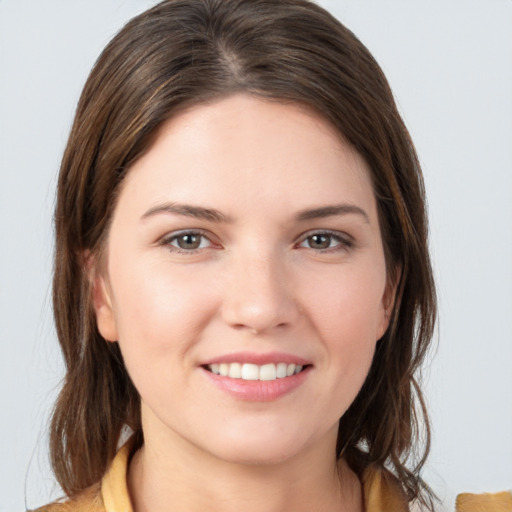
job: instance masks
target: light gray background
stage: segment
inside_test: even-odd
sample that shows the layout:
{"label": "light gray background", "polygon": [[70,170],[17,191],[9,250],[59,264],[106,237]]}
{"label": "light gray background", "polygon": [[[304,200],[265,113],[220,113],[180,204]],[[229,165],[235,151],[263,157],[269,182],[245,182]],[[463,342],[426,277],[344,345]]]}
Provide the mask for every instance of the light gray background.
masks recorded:
{"label": "light gray background", "polygon": [[[433,420],[433,447],[425,476],[443,500],[443,510],[452,510],[455,493],[463,491],[496,491],[512,487],[512,0],[325,0],[320,2],[347,24],[371,50],[386,72],[423,164],[430,203],[432,247],[440,298],[439,348],[426,372],[426,387]],[[50,285],[52,242],[51,220],[57,169],[80,91],[93,62],[105,44],[126,20],[156,2],[148,0],[0,0],[0,470],[0,512],[26,509],[41,504],[58,494],[46,461],[46,421],[63,371],[51,320]]]}

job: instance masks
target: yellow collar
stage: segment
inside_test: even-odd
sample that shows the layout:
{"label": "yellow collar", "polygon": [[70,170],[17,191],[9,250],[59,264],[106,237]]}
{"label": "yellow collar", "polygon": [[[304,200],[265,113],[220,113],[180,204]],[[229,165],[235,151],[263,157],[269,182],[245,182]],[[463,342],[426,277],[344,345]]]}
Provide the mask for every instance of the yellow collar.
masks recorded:
{"label": "yellow collar", "polygon": [[[408,512],[409,510],[405,497],[395,477],[389,472],[379,467],[371,466],[364,470],[362,477],[364,499],[366,512]],[[133,512],[127,485],[127,469],[132,448],[132,444],[129,440],[118,452],[101,483],[101,494],[106,512]]]}
{"label": "yellow collar", "polygon": [[101,487],[101,494],[106,512],[133,512],[129,493],[127,485],[127,472],[129,460],[131,452],[132,444],[130,439],[117,453],[109,469],[102,480]]}

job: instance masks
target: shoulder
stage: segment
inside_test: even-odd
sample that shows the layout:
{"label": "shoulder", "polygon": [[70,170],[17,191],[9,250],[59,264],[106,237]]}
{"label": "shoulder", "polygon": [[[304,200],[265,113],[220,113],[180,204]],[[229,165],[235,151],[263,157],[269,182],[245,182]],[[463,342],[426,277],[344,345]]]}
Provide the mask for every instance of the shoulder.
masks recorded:
{"label": "shoulder", "polygon": [[133,436],[123,445],[114,458],[102,480],[89,488],[70,498],[52,503],[28,512],[106,512],[107,510],[120,510],[128,512],[132,510],[126,479],[128,464],[131,455],[136,445]]}
{"label": "shoulder", "polygon": [[377,511],[382,512],[409,512],[408,500],[397,478],[389,471],[381,466],[372,464],[365,468],[361,475],[361,479],[363,486],[364,499],[366,510],[369,512]]}
{"label": "shoulder", "polygon": [[465,493],[458,495],[456,502],[456,512],[479,512],[483,511],[496,512],[510,512],[512,509],[512,492],[504,491],[506,492],[493,493],[475,494]]}
{"label": "shoulder", "polygon": [[101,495],[100,485],[95,485],[79,494],[75,497],[67,499],[63,501],[58,501],[28,512],[105,512],[105,509]]}

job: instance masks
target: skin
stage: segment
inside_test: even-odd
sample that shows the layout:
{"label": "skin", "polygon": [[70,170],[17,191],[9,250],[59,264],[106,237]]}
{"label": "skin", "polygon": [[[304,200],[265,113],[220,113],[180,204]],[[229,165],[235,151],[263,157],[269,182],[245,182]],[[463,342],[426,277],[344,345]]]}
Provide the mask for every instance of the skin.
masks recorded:
{"label": "skin", "polygon": [[[302,106],[266,101],[243,93],[184,111],[164,124],[152,148],[130,169],[119,196],[107,242],[106,261],[95,277],[94,302],[99,330],[108,341],[118,341],[129,373],[141,397],[145,446],[134,455],[127,477],[135,511],[194,510],[302,511],[363,510],[360,481],[343,461],[334,460],[338,421],[355,398],[369,370],[377,340],[384,334],[394,291],[388,281],[375,200],[366,163],[323,119]],[[307,360],[309,369],[301,384],[285,395],[270,401],[247,400],[228,393],[213,384],[203,365],[208,360],[241,351],[259,355],[279,351]],[[219,211],[223,219],[207,219],[158,209],[179,203]],[[302,211],[343,204],[344,210],[335,214],[300,216]],[[183,232],[195,232],[195,239],[180,236]]]}

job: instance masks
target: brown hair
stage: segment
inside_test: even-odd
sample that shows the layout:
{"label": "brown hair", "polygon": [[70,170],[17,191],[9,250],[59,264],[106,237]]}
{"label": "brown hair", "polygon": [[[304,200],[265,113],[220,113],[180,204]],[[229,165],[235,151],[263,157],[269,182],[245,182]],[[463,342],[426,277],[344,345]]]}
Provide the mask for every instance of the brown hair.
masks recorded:
{"label": "brown hair", "polygon": [[52,418],[50,446],[53,469],[65,493],[71,496],[99,481],[113,458],[122,426],[129,425],[142,443],[139,396],[127,373],[117,344],[105,342],[98,332],[91,303],[89,282],[83,254],[99,254],[105,243],[119,186],[132,164],[149,149],[159,127],[180,109],[242,91],[273,100],[306,104],[332,123],[341,135],[365,158],[370,168],[379,213],[388,270],[399,282],[389,329],[379,342],[370,372],[358,396],[340,422],[337,450],[355,465],[359,463],[385,465],[394,472],[411,500],[418,499],[432,508],[431,493],[419,475],[428,452],[430,435],[422,394],[414,377],[425,355],[432,337],[436,310],[435,293],[427,245],[427,224],[422,176],[413,144],[398,112],[389,86],[377,63],[358,39],[326,11],[306,0],[166,0],[130,21],[106,47],[90,74],[82,94],[60,170],[56,211],[56,246],[53,296],[55,320],[67,372]]}

